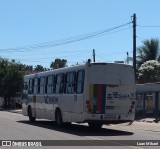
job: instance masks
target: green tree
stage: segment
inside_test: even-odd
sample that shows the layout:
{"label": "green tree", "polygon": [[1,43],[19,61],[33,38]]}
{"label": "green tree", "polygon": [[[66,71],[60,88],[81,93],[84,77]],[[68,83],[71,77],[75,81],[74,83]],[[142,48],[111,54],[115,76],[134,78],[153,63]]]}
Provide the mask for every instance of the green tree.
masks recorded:
{"label": "green tree", "polygon": [[25,71],[32,71],[33,70],[33,66],[31,65],[25,65]]}
{"label": "green tree", "polygon": [[21,71],[25,71],[23,72],[28,71],[32,71],[33,70],[33,66],[32,65],[28,65],[20,63],[21,62],[16,62],[15,59],[13,59],[10,61],[18,66],[18,70]]}
{"label": "green tree", "polygon": [[34,70],[39,71],[44,71],[44,67],[40,65],[36,65],[34,69]]}
{"label": "green tree", "polygon": [[3,97],[4,97],[5,106],[9,106],[10,104],[10,100],[12,96],[13,98],[16,94],[16,93],[21,91],[23,83],[23,77],[24,73],[23,71],[19,71],[19,64],[16,63],[12,61],[11,62],[5,59],[2,59],[1,57],[0,62],[0,96]]}
{"label": "green tree", "polygon": [[137,49],[138,54],[137,59],[137,66],[139,69],[141,65],[145,62],[151,60],[158,60],[159,62],[160,58],[160,54],[159,56],[160,49],[159,44],[159,40],[155,38],[151,38],[150,40],[145,40],[143,41],[143,45],[138,48]]}
{"label": "green tree", "polygon": [[4,77],[6,73],[6,69],[8,66],[8,61],[6,59],[0,58],[0,96],[3,96],[3,89],[4,81]]}
{"label": "green tree", "polygon": [[66,63],[67,65],[67,60],[63,59],[61,59],[57,58],[57,60],[56,58],[54,62],[51,62],[50,67],[51,68],[56,69],[66,67],[67,67]]}

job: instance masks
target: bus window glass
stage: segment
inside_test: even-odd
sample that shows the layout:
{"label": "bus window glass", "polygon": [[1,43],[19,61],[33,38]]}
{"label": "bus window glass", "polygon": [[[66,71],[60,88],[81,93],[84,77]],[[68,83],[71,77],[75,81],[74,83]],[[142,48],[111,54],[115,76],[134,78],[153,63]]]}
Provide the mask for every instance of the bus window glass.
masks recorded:
{"label": "bus window glass", "polygon": [[40,86],[40,83],[38,82],[40,82],[38,78],[35,78],[34,83],[34,89],[33,93],[36,94],[40,93],[39,92],[40,87],[39,89]]}
{"label": "bus window glass", "polygon": [[55,76],[54,75],[52,76],[48,76],[47,79],[47,94],[49,94],[54,93],[55,89]]}
{"label": "bus window glass", "polygon": [[32,94],[33,93],[34,83],[34,79],[30,79],[29,82],[29,89],[28,94]]}
{"label": "bus window glass", "polygon": [[45,77],[41,77],[40,80],[40,94],[44,94],[45,92]]}
{"label": "bus window glass", "polygon": [[77,72],[77,92],[78,94],[83,93],[84,79],[84,72],[85,71],[81,70]]}
{"label": "bus window glass", "polygon": [[67,73],[66,86],[66,93],[69,94],[74,93],[75,87],[75,72],[69,72],[71,73]]}
{"label": "bus window glass", "polygon": [[52,93],[55,93],[56,89],[56,78],[54,74],[52,84]]}
{"label": "bus window glass", "polygon": [[64,81],[63,83],[64,79],[62,78],[64,78],[63,74],[58,74],[60,75],[57,75],[56,90],[56,94],[63,93],[63,85]]}
{"label": "bus window glass", "polygon": [[47,79],[47,94],[51,94],[52,92],[52,76],[48,76]]}
{"label": "bus window glass", "polygon": [[28,82],[24,82],[23,86],[23,90],[28,90]]}

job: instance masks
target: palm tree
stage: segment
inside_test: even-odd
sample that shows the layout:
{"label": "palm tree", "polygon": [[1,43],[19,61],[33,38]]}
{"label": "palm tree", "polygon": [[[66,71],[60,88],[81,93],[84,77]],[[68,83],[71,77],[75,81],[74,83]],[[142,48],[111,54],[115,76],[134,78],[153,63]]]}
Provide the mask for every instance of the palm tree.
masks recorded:
{"label": "palm tree", "polygon": [[150,40],[145,40],[143,41],[143,45],[138,48],[137,49],[138,54],[137,59],[137,67],[139,68],[141,65],[142,64],[147,61],[150,60],[156,60],[160,61],[160,53],[159,40],[155,38],[151,38]]}

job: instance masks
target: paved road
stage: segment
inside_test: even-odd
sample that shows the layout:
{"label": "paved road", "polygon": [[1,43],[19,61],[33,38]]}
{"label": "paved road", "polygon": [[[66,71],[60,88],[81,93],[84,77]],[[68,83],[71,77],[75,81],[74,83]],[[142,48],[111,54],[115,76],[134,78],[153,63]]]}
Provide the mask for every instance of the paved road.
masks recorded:
{"label": "paved road", "polygon": [[[90,130],[87,125],[82,125],[72,124],[71,126],[67,126],[63,128],[57,128],[53,122],[52,121],[42,120],[37,120],[37,122],[33,123],[34,124],[29,123],[28,118],[20,114],[2,111],[0,111],[0,140],[96,140],[112,140],[111,144],[112,143],[114,144],[118,143],[114,140],[158,140],[160,135],[160,124],[151,123],[137,122],[136,122],[131,125],[126,124],[116,125],[104,126],[101,130],[97,131]],[[85,147],[80,146],[64,147],[62,146],[58,148],[60,148],[69,149],[69,148],[74,149],[74,148],[79,149],[83,148],[92,149],[97,149],[97,148],[101,149],[120,148],[134,148],[138,149],[147,148],[152,148],[154,147],[138,146],[129,146],[125,147],[123,146],[119,147],[115,146],[103,146],[99,147],[95,146],[89,147],[91,146]],[[56,146],[51,146],[53,147],[37,147],[40,148],[57,148]],[[127,141],[122,141],[124,142],[120,142],[120,144],[126,144],[129,142]],[[9,148],[7,147],[2,147],[5,148]],[[156,147],[154,148],[158,148],[160,147]],[[1,146],[0,149],[2,148]]]}

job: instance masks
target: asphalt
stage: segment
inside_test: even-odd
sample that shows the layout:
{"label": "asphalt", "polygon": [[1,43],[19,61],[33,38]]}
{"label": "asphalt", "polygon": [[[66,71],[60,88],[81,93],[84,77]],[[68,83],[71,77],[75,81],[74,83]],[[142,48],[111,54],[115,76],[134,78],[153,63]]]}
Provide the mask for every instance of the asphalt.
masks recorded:
{"label": "asphalt", "polygon": [[[155,118],[140,118],[138,119],[137,119],[134,121],[141,122],[154,123],[160,123],[160,120],[156,121]],[[6,111],[19,114],[22,114],[22,109],[16,109],[12,110],[4,110]],[[1,109],[0,108],[0,110],[1,110]]]}

